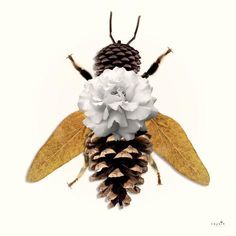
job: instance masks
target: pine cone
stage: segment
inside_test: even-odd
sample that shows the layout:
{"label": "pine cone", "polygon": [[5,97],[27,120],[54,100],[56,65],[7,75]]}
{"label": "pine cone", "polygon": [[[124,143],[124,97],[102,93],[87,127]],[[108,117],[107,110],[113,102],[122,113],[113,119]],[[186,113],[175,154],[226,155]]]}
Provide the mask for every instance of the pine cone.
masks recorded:
{"label": "pine cone", "polygon": [[97,76],[98,76],[106,69],[112,69],[115,67],[123,67],[128,71],[132,70],[137,73],[139,72],[141,63],[140,61],[140,57],[139,52],[132,47],[126,44],[122,44],[119,40],[117,43],[110,44],[99,51],[95,58],[95,64],[94,69]]}
{"label": "pine cone", "polygon": [[108,201],[110,201],[109,207],[114,207],[118,202],[121,208],[122,207],[130,204],[131,199],[127,192],[134,193],[139,193],[140,189],[137,185],[144,184],[144,179],[140,176],[147,171],[147,167],[149,155],[152,151],[152,145],[150,141],[150,135],[145,131],[138,131],[135,138],[133,140],[127,141],[123,139],[116,141],[113,135],[109,135],[106,137],[97,137],[92,131],[89,135],[85,143],[86,147],[84,153],[85,157],[89,158],[89,166],[90,170],[94,170],[96,172],[89,178],[92,180],[104,180],[98,188],[99,193],[98,197],[106,197]]}

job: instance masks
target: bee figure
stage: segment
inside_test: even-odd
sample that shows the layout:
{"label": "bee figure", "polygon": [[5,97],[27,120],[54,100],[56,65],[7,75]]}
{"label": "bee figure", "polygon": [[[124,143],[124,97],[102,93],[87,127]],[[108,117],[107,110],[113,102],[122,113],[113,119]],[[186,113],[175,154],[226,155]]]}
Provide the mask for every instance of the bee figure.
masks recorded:
{"label": "bee figure", "polygon": [[27,180],[32,183],[40,180],[48,175],[58,168],[83,152],[84,158],[84,164],[75,180],[67,184],[70,187],[81,177],[87,168],[95,172],[90,178],[91,181],[98,180],[102,181],[98,188],[98,196],[106,198],[109,202],[109,207],[114,207],[117,203],[121,207],[129,205],[131,200],[129,193],[140,193],[139,185],[144,183],[142,176],[148,169],[148,164],[156,170],[158,184],[161,184],[160,174],[151,154],[154,151],[172,165],[175,169],[188,178],[202,185],[208,185],[210,180],[208,172],[201,161],[184,131],[176,121],[158,112],[153,105],[156,99],[150,96],[152,89],[148,82],[147,78],[156,72],[163,58],[171,52],[170,48],[155,61],[146,72],[139,76],[140,66],[140,56],[138,51],[129,45],[136,37],[140,20],[139,16],[133,37],[125,45],[119,40],[115,41],[112,35],[112,13],[110,13],[109,29],[112,43],[99,51],[95,58],[95,77],[76,63],[70,54],[68,58],[76,69],[87,81],[84,91],[80,97],[78,105],[80,110],[71,114],[63,120],[37,154],[27,174]]}

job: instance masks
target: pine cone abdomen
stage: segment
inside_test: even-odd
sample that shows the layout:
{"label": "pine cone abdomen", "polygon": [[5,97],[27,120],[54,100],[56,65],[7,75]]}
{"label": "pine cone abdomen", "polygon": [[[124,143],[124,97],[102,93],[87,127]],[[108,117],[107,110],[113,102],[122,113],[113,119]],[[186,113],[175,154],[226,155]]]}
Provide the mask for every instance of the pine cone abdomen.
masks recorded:
{"label": "pine cone abdomen", "polygon": [[89,168],[96,172],[91,176],[91,180],[104,180],[98,189],[100,197],[106,197],[110,202],[110,207],[115,206],[118,202],[121,207],[129,204],[131,200],[127,192],[136,193],[140,193],[140,188],[136,185],[141,185],[144,181],[141,175],[147,171],[148,157],[152,150],[152,145],[150,141],[150,136],[147,132],[139,131],[136,135],[135,139],[129,141],[121,140],[115,141],[114,136],[109,134],[107,137],[98,138],[92,131],[89,135],[86,141],[86,148],[84,154],[89,160]]}

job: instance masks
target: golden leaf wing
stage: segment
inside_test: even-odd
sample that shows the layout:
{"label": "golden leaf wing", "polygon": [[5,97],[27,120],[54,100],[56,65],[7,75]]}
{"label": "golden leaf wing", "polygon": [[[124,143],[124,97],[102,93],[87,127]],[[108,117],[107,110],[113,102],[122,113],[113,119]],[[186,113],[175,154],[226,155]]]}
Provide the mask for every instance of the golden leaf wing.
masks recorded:
{"label": "golden leaf wing", "polygon": [[29,169],[26,179],[30,182],[35,182],[40,180],[48,175],[58,168],[72,159],[81,153],[84,149],[84,144],[85,138],[90,130],[84,126],[82,122],[85,117],[83,113],[79,111],[76,111],[65,118],[58,126],[46,142],[41,148],[36,155]]}
{"label": "golden leaf wing", "polygon": [[146,122],[147,127],[148,131],[152,136],[152,140],[153,146],[154,151],[162,157],[174,167],[178,171],[185,176],[194,181],[200,184],[205,185],[209,185],[210,178],[207,170],[201,161],[183,129],[176,121],[171,118],[160,113],[156,117]]}

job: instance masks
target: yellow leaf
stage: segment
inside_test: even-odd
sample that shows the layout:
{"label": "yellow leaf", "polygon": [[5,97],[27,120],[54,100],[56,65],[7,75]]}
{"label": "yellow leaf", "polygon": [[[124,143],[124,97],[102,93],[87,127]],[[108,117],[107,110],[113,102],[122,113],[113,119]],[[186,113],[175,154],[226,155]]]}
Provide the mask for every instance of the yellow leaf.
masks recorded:
{"label": "yellow leaf", "polygon": [[85,138],[89,131],[83,124],[82,122],[85,117],[83,113],[79,111],[76,111],[64,119],[55,130],[44,145],[41,148],[36,155],[33,161],[26,177],[27,181],[31,182],[35,182],[40,180],[48,175],[58,168],[72,159],[81,153],[84,149],[84,144]]}
{"label": "yellow leaf", "polygon": [[178,171],[185,176],[194,181],[200,184],[205,185],[209,185],[210,178],[207,170],[204,166],[195,150],[181,126],[173,119],[162,114],[158,113],[157,117],[146,122],[148,132],[152,135],[152,139],[153,147],[154,151],[162,157],[174,167]]}

